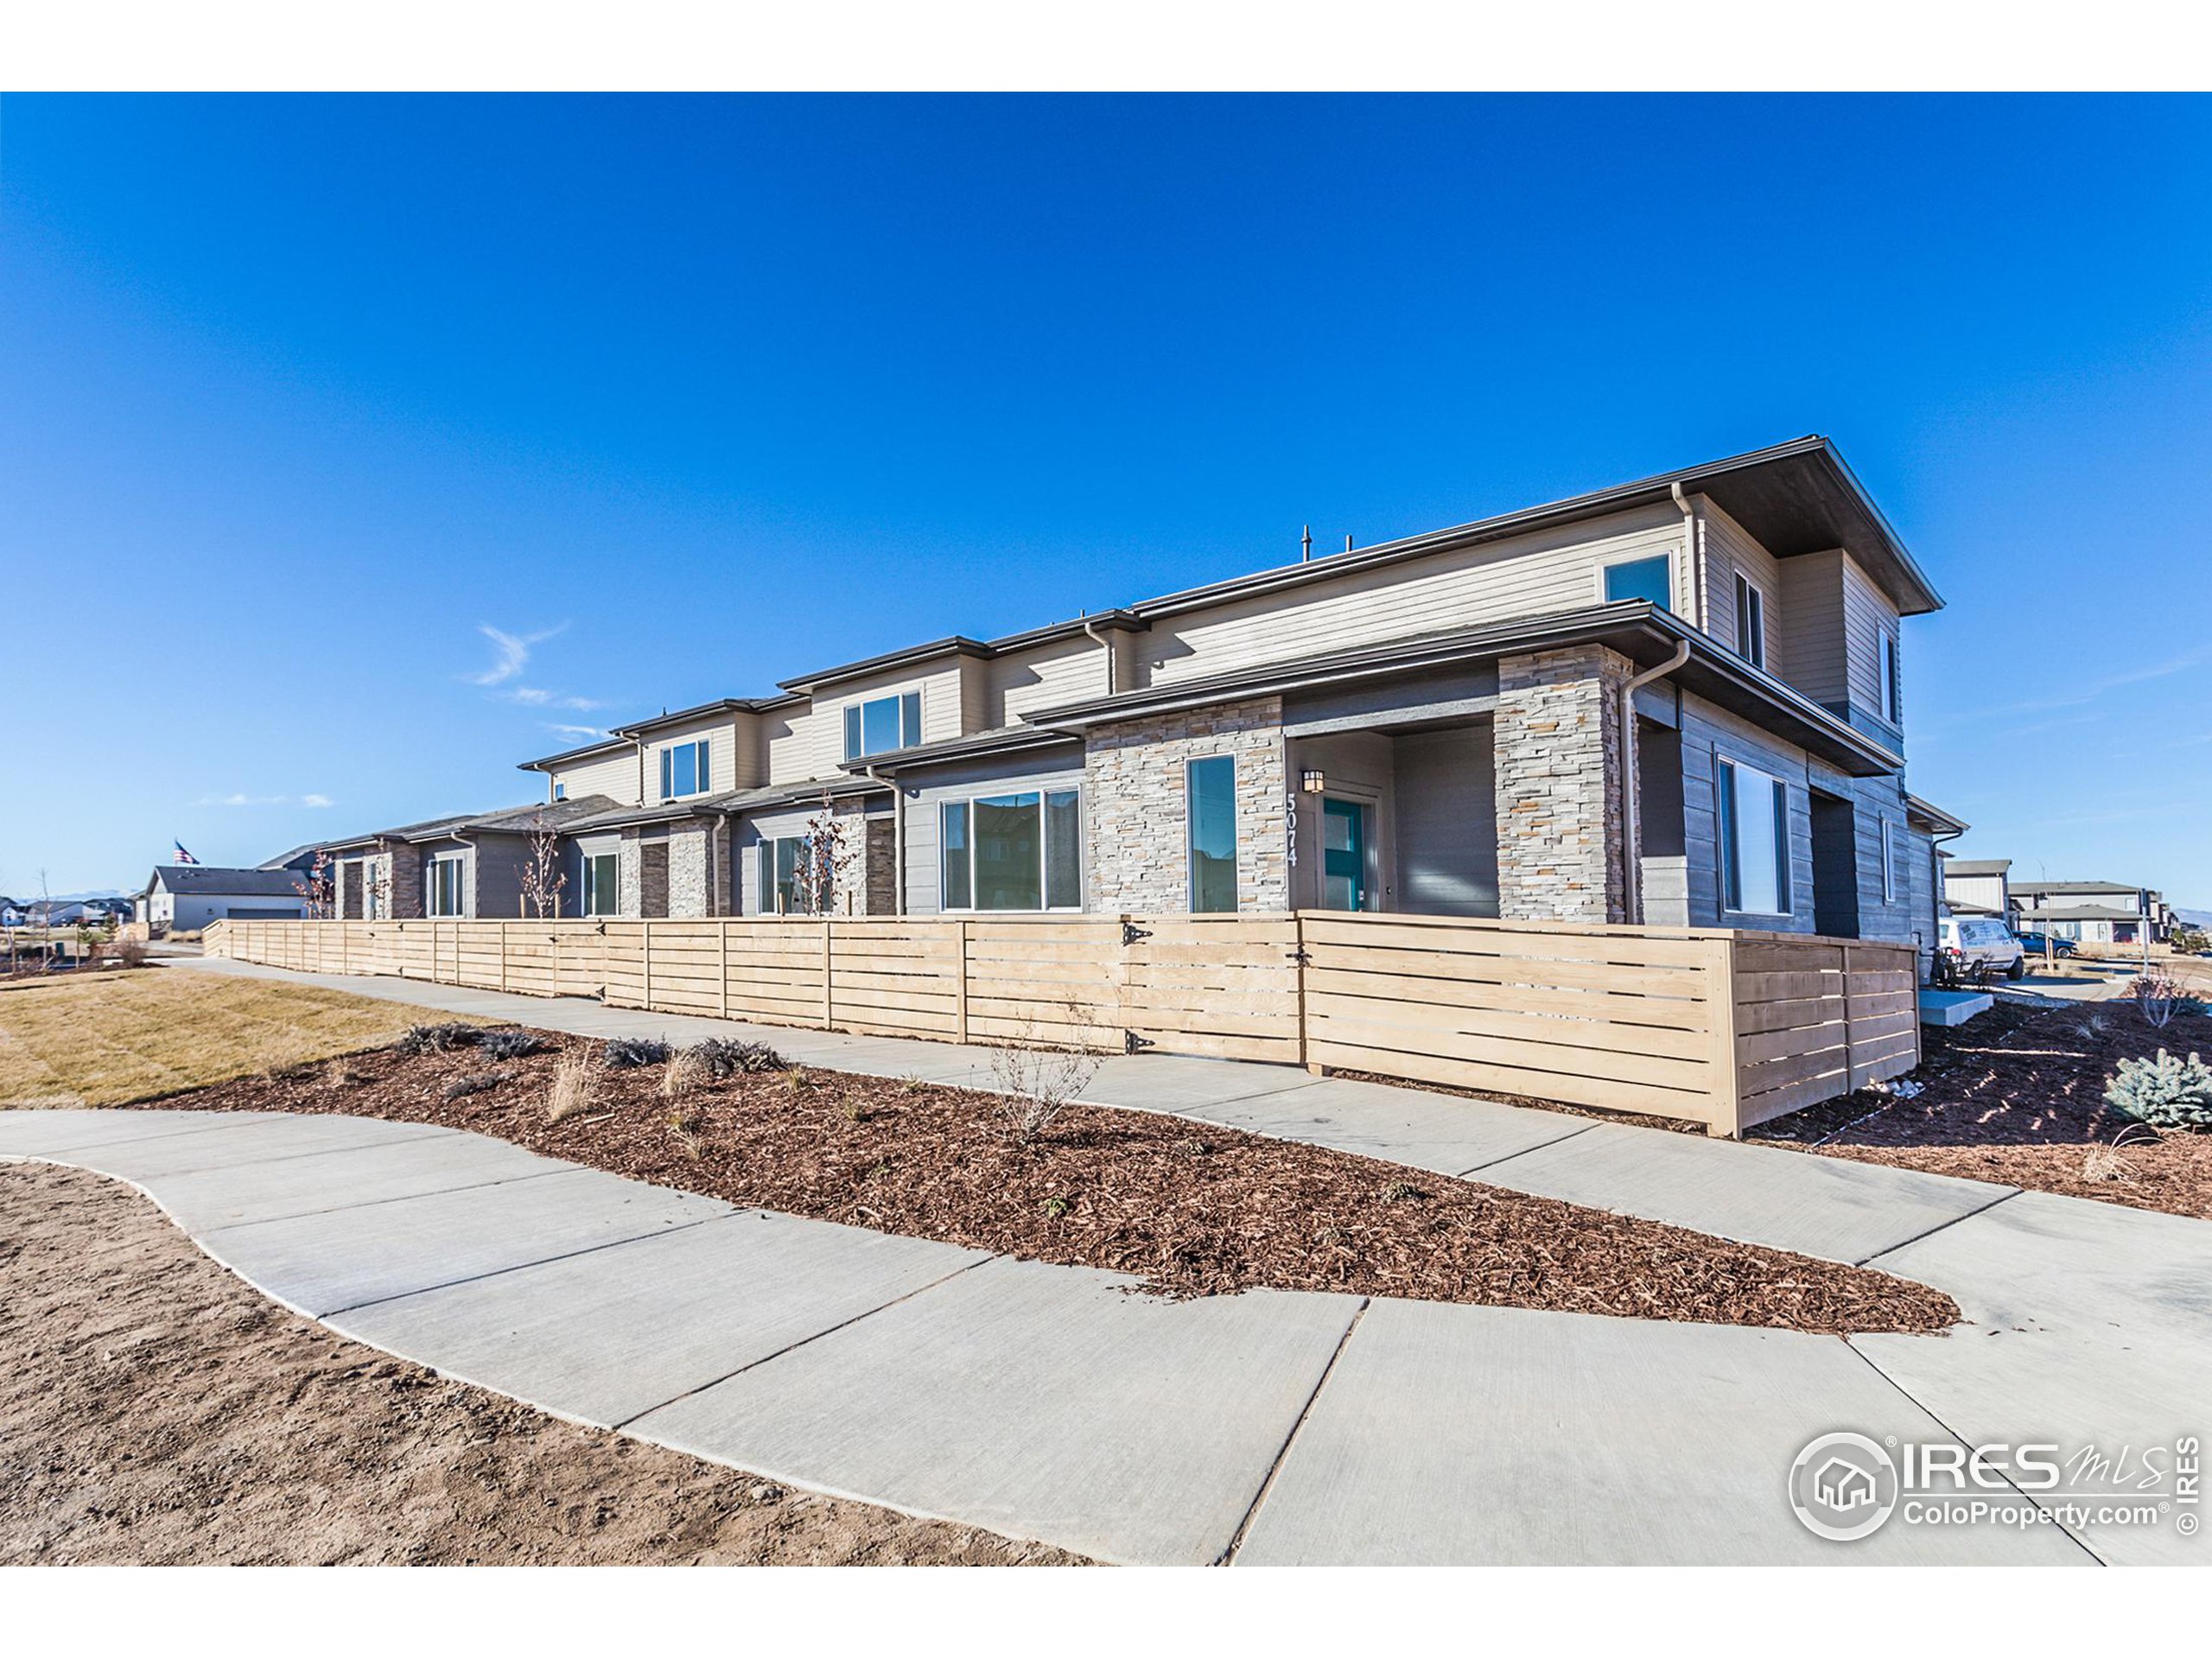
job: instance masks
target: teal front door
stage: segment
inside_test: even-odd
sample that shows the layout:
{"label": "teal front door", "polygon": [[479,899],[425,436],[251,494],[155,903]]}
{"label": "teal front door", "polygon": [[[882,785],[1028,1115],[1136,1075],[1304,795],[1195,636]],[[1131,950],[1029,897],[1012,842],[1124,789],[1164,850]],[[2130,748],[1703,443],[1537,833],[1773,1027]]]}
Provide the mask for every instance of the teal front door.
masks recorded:
{"label": "teal front door", "polygon": [[1359,804],[1331,798],[1324,800],[1322,907],[1357,912],[1369,908],[1365,823],[1366,809]]}

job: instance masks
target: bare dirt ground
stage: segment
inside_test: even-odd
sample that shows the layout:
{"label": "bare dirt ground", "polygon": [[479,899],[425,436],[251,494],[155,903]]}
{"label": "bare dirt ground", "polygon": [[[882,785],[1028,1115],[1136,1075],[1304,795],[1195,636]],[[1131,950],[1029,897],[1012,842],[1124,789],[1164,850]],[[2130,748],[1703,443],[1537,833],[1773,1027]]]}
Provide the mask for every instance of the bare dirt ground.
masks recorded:
{"label": "bare dirt ground", "polygon": [[2212,1133],[2152,1132],[2113,1112],[2101,1099],[2107,1078],[2123,1058],[2147,1058],[2159,1051],[2212,1054],[2212,1015],[2177,1015],[2164,1029],[2152,1028],[2130,1001],[2044,1008],[2005,1001],[1960,1027],[1923,1027],[1923,1060],[1912,1077],[1923,1090],[1908,1100],[1863,1091],[1772,1122],[1751,1132],[1754,1138],[1802,1146],[1827,1155],[1911,1167],[2197,1217],[2212,1217]]}
{"label": "bare dirt ground", "polygon": [[521,1564],[1074,1564],[1064,1552],[860,1504],[791,1492],[757,1478],[567,1423],[351,1343],[281,1309],[208,1259],[135,1192],[89,1173],[29,1163],[0,1166],[0,1563]]}
{"label": "bare dirt ground", "polygon": [[[1140,1113],[1074,1105],[1027,1144],[1007,1132],[1003,1096],[803,1068],[686,1083],[671,1100],[664,1068],[605,1069],[603,1045],[544,1033],[545,1052],[495,1063],[474,1048],[410,1055],[391,1047],[170,1096],[161,1105],[179,1109],[334,1112],[450,1124],[626,1176],[760,1207],[1044,1261],[1125,1271],[1171,1295],[1221,1294],[1254,1287],[1316,1290],[1821,1332],[1940,1331],[1959,1318],[1950,1297],[1907,1280],[1311,1146]],[[590,1098],[559,1122],[548,1114],[553,1077],[563,1053],[587,1056]]]}

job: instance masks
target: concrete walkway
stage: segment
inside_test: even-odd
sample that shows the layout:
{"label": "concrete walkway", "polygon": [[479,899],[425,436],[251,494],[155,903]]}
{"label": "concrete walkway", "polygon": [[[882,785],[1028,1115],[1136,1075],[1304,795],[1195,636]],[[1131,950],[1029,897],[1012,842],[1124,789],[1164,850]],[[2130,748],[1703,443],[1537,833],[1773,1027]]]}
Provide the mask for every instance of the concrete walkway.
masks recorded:
{"label": "concrete walkway", "polygon": [[[1801,1529],[1782,1497],[1790,1459],[1814,1436],[1839,1427],[1908,1440],[2094,1444],[2107,1455],[2202,1432],[2212,1355],[2212,1224],[1268,1067],[1143,1056],[1109,1061],[1090,1097],[1327,1145],[1891,1270],[1949,1291],[1969,1321],[1950,1336],[1852,1338],[1281,1292],[1173,1303],[1125,1294],[1128,1280],[730,1206],[572,1166],[454,1130],[333,1117],[86,1111],[0,1113],[0,1154],[79,1164],[138,1184],[213,1255],[285,1304],[375,1345],[554,1411],[808,1487],[982,1526],[1124,1562],[2206,1560],[2212,1554],[2172,1526],[1887,1528],[1859,1544],[1827,1544]],[[594,1035],[728,1033],[724,1023],[389,980],[330,978],[333,988]],[[752,1033],[811,1065],[988,1086],[988,1056],[945,1046],[765,1027]],[[273,973],[214,961],[179,970]]]}

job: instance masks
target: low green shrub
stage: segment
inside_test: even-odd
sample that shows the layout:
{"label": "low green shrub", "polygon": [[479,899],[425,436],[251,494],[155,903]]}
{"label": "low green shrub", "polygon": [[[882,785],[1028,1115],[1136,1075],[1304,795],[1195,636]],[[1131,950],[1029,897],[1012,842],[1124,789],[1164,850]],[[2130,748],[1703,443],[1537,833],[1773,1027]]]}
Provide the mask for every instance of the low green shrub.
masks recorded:
{"label": "low green shrub", "polygon": [[2183,1061],[2161,1048],[2154,1060],[2123,1060],[2107,1083],[2103,1099],[2121,1115],[2158,1128],[2212,1129],[2212,1072],[2193,1052]]}

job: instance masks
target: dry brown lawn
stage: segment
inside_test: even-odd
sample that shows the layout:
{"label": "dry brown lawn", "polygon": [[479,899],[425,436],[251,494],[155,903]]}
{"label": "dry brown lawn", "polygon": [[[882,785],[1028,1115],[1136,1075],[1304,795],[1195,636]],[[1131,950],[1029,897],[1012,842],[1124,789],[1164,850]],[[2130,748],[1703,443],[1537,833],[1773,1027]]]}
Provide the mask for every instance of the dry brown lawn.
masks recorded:
{"label": "dry brown lawn", "polygon": [[389,1041],[413,1025],[448,1017],[416,1006],[356,997],[315,988],[170,968],[67,977],[0,990],[0,1109],[122,1104],[342,1054]]}

